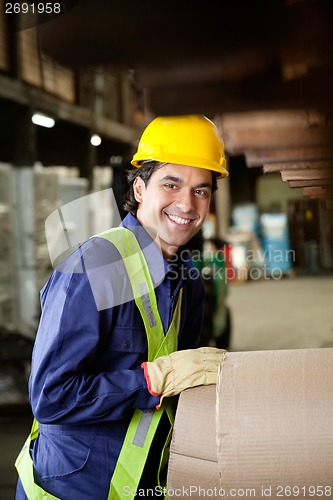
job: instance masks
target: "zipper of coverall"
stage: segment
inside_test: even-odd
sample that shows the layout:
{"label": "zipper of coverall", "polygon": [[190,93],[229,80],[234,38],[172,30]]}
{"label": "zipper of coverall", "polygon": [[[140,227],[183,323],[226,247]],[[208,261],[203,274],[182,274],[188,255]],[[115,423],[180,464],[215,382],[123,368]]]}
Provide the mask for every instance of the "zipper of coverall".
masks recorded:
{"label": "zipper of coverall", "polygon": [[172,294],[170,298],[170,302],[171,306],[168,319],[170,324],[171,321],[174,313],[175,307],[175,303],[177,306],[178,296],[180,291],[183,286],[183,285],[186,280],[189,273],[189,271],[187,267],[185,276],[180,279],[177,284],[175,289]]}

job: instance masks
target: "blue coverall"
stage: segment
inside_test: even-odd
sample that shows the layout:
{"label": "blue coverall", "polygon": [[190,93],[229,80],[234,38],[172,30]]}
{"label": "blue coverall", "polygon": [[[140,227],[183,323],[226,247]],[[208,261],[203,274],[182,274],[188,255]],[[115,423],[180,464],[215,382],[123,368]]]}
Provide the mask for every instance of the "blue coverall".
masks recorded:
{"label": "blue coverall", "polygon": [[[32,455],[38,483],[42,488],[64,500],[107,500],[111,477],[134,409],[154,408],[160,399],[149,394],[140,364],[147,359],[147,342],[145,329],[138,309],[133,299],[122,304],[122,299],[130,285],[118,252],[108,240],[96,237],[87,241],[54,271],[41,292],[41,316],[33,353],[29,389],[30,401],[33,413],[39,424],[39,434],[33,448]],[[158,249],[136,218],[129,213],[121,224],[135,232],[148,264],[155,284],[158,306],[165,333],[169,326],[180,288],[183,287],[180,329],[178,343],[178,350],[198,347],[203,315],[203,282],[185,249],[179,252],[183,259],[172,265],[163,259],[162,269],[154,264],[161,259]],[[26,499],[19,479],[15,500]],[[92,286],[92,280],[99,286]]]}

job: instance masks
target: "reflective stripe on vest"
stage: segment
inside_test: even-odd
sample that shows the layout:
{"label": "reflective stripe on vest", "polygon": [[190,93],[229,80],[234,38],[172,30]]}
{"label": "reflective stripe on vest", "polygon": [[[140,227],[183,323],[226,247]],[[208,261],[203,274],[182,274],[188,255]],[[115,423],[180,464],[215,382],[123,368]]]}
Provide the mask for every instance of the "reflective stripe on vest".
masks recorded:
{"label": "reflective stripe on vest", "polygon": [[[147,336],[148,350],[148,361],[152,361],[161,355],[165,355],[177,350],[177,346],[180,318],[180,312],[182,293],[181,289],[170,327],[166,335],[164,335],[163,327],[158,310],[154,288],[146,260],[135,236],[132,232],[122,227],[109,230],[96,235],[107,239],[116,246],[122,258],[131,283],[135,301],[143,320]],[[136,409],[129,425],[110,485],[108,500],[123,500],[125,486],[130,489],[133,495],[126,494],[126,498],[133,499],[140,480],[153,438],[162,415],[166,410],[170,423],[170,430],[161,455],[159,471],[165,465],[168,459],[168,446],[171,436],[174,418],[172,407],[163,403],[160,411],[150,410],[146,412]],[[15,463],[20,478],[25,492],[29,500],[59,500],[58,498],[45,491],[34,482],[34,469],[30,451],[31,444],[38,436],[38,422],[34,419],[31,431]]]}

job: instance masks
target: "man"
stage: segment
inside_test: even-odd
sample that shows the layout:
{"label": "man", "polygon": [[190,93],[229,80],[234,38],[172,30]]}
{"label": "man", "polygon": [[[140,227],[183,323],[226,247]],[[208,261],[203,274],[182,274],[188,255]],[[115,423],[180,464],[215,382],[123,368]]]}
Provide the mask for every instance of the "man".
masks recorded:
{"label": "man", "polygon": [[16,464],[20,475],[16,498],[43,499],[103,500],[153,496],[152,491],[160,498],[165,476],[176,396],[184,389],[200,385],[216,383],[217,372],[223,351],[211,348],[198,348],[203,316],[203,284],[184,246],[201,228],[209,209],[212,194],[217,187],[216,178],[226,176],[223,142],[215,125],[204,116],[159,117],[152,121],[144,132],[132,161],[135,170],[128,172],[129,190],[125,203],[128,213],[120,227],[100,234],[86,242],[54,271],[41,293],[42,312],[34,348],[29,386],[31,405],[35,419],[32,435]]}

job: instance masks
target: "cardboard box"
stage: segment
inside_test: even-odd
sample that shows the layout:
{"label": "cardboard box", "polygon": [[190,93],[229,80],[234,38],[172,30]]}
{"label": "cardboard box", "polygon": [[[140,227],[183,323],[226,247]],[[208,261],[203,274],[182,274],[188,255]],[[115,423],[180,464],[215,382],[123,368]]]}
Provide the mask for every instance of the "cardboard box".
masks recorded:
{"label": "cardboard box", "polygon": [[332,417],[333,399],[333,348],[317,348],[271,351],[229,352],[221,363],[217,385],[188,389],[180,395],[171,445],[168,475],[168,499],[189,496],[193,499],[205,497],[261,498],[268,497],[274,499],[295,497],[305,499],[322,497],[333,498],[333,421]]}
{"label": "cardboard box", "polygon": [[19,66],[19,75],[21,79],[27,83],[40,88],[42,87],[42,73],[36,28],[29,28],[21,31],[17,33],[17,39],[19,59],[18,58]]}
{"label": "cardboard box", "polygon": [[9,71],[10,67],[9,54],[8,19],[4,9],[2,7],[0,10],[0,70]]}

